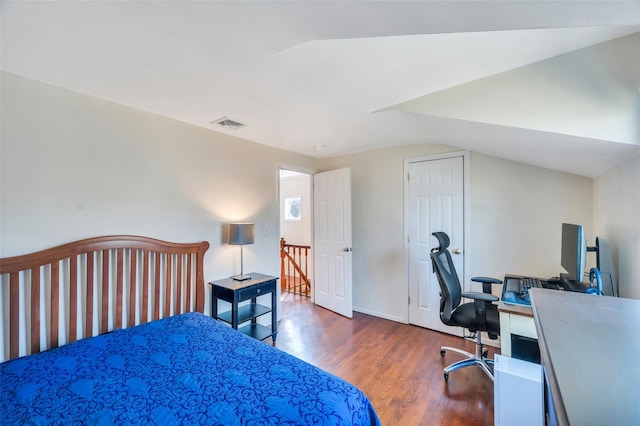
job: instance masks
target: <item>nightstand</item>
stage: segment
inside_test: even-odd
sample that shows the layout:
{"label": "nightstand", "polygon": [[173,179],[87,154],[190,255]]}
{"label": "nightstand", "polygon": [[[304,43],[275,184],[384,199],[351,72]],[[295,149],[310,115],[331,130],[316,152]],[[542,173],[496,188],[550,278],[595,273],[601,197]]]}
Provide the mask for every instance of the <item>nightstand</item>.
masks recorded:
{"label": "nightstand", "polygon": [[[208,283],[212,286],[212,317],[230,324],[233,328],[259,340],[271,337],[275,346],[277,331],[277,303],[276,282],[278,278],[257,273],[250,273],[251,279],[243,281],[239,281],[229,278]],[[271,326],[269,327],[257,323],[257,318],[271,312]],[[257,303],[256,298],[271,293],[271,306],[267,306]],[[230,303],[230,310],[218,313],[218,299]],[[250,303],[239,306],[243,301],[250,301]]]}

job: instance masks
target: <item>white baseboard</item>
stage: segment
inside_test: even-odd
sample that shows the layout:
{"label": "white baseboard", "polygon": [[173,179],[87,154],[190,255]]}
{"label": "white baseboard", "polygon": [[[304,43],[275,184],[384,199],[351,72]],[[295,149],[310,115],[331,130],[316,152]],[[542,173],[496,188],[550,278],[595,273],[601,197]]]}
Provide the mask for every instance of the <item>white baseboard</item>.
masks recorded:
{"label": "white baseboard", "polygon": [[404,318],[390,315],[374,311],[373,311],[358,307],[353,307],[353,311],[385,319],[401,323],[407,324],[407,322]]}

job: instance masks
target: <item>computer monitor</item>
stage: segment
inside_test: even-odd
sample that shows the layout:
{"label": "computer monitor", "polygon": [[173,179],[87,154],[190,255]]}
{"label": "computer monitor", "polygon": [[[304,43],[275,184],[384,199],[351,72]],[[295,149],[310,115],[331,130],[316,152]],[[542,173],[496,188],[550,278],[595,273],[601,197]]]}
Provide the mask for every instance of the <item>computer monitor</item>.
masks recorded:
{"label": "computer monitor", "polygon": [[563,223],[562,228],[561,255],[561,265],[567,272],[568,278],[578,283],[582,282],[586,266],[586,261],[587,245],[583,227],[578,225]]}

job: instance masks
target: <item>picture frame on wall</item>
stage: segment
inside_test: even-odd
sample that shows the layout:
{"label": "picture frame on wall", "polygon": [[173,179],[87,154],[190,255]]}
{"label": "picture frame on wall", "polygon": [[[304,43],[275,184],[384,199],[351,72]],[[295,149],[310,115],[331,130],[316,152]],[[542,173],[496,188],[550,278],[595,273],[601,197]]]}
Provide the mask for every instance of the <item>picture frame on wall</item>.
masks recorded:
{"label": "picture frame on wall", "polygon": [[290,198],[285,198],[284,203],[284,217],[285,221],[302,221],[302,208],[301,197],[292,197]]}

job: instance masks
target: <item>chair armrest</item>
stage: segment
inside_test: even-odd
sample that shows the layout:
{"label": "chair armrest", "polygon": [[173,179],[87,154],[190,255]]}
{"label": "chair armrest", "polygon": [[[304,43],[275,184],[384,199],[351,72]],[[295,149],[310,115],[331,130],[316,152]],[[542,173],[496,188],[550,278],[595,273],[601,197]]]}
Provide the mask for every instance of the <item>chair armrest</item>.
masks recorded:
{"label": "chair armrest", "polygon": [[474,292],[465,292],[461,293],[462,298],[463,297],[472,299],[477,300],[481,300],[486,302],[490,302],[499,301],[498,297],[491,294],[482,293]]}
{"label": "chair armrest", "polygon": [[487,277],[474,277],[470,280],[472,281],[482,283],[483,287],[483,292],[486,293],[490,294],[491,292],[491,285],[494,284],[501,284],[504,282],[500,280],[495,278]]}

